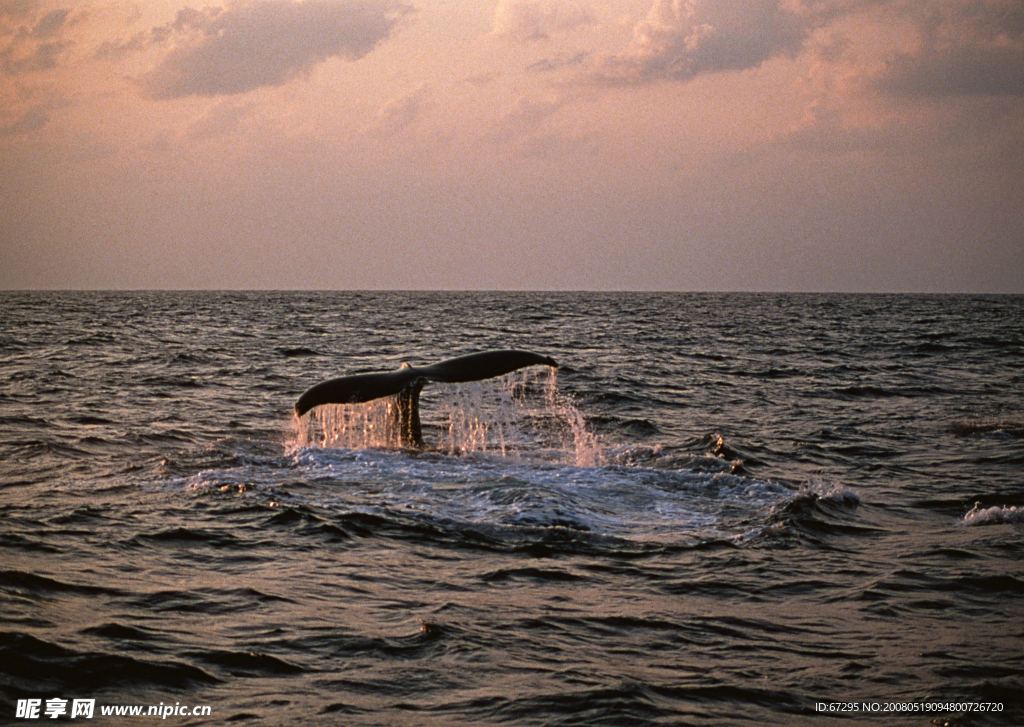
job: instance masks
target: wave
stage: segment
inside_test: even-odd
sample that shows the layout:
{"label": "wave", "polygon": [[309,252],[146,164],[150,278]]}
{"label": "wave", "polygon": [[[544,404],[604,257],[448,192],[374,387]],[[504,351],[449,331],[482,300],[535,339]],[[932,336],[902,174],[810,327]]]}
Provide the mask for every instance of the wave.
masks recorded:
{"label": "wave", "polygon": [[1024,420],[1011,418],[977,418],[970,417],[955,420],[948,428],[951,433],[962,436],[968,436],[984,434],[990,434],[1017,439],[1024,439]]}
{"label": "wave", "polygon": [[937,386],[928,386],[893,388],[871,385],[852,385],[835,389],[833,394],[842,399],[858,399],[862,398],[871,399],[929,397],[950,393],[947,389]]}
{"label": "wave", "polygon": [[835,535],[857,535],[875,532],[875,528],[855,522],[853,517],[860,505],[860,497],[856,492],[842,484],[823,480],[814,480],[803,485],[793,498],[775,509],[772,514],[773,530],[779,534],[795,533],[815,541]]}
{"label": "wave", "polygon": [[113,683],[124,689],[141,684],[170,689],[185,689],[200,684],[211,684],[220,681],[217,677],[195,666],[171,659],[139,659],[119,654],[79,651],[22,633],[0,632],[0,673],[9,676],[20,687],[19,691],[32,696],[44,693],[107,688]]}

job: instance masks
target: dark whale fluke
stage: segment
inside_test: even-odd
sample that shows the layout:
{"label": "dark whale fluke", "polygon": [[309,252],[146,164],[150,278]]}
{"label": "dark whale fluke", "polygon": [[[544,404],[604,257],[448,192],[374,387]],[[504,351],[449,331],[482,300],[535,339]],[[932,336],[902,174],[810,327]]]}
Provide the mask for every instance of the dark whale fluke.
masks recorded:
{"label": "dark whale fluke", "polygon": [[423,367],[413,367],[406,364],[394,371],[359,374],[332,379],[315,385],[301,395],[295,405],[295,413],[301,417],[312,408],[324,404],[361,403],[388,396],[398,396],[397,414],[402,443],[419,447],[423,446],[418,407],[420,391],[427,382],[460,383],[497,377],[528,366],[545,365],[557,368],[557,363],[550,357],[523,350],[496,350],[462,356]]}

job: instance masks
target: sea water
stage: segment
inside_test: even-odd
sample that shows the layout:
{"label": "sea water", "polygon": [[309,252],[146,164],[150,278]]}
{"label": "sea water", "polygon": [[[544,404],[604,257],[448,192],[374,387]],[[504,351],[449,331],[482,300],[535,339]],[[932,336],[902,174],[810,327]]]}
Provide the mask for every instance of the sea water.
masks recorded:
{"label": "sea water", "polygon": [[[1024,297],[972,296],[436,293],[6,293],[0,331],[0,722],[85,720],[122,725],[135,706],[176,724],[515,725],[1022,724],[1024,713]],[[326,378],[439,360],[493,348],[522,348],[553,356],[561,365],[460,386],[429,384],[420,397],[426,450],[403,449],[388,429],[390,402],[320,408],[298,421],[291,408],[304,389]]]}

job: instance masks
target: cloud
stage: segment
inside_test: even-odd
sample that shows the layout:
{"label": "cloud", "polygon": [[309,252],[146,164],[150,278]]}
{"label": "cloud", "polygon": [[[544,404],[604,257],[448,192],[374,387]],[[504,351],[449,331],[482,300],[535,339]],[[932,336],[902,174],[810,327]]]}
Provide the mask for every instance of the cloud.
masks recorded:
{"label": "cloud", "polygon": [[483,137],[486,141],[500,145],[535,145],[538,139],[551,135],[553,127],[558,125],[552,123],[552,119],[568,104],[569,98],[561,94],[530,94],[519,97],[510,107],[505,109],[492,132]]}
{"label": "cloud", "polygon": [[4,9],[0,15],[0,37],[9,35],[9,40],[0,50],[0,69],[6,76],[20,76],[49,70],[58,67],[61,55],[73,44],[58,37],[71,12],[63,8],[49,12],[33,24],[28,24],[33,18],[34,4],[13,3],[12,7]]}
{"label": "cloud", "polygon": [[30,134],[47,126],[56,111],[69,105],[67,98],[48,73],[62,67],[70,67],[68,56],[76,44],[69,36],[72,27],[88,15],[84,12],[73,12],[67,9],[45,10],[34,0],[11,0],[0,5],[0,138]]}
{"label": "cloud", "polygon": [[181,10],[173,23],[153,29],[149,43],[175,42],[175,46],[157,67],[138,80],[145,94],[153,99],[169,99],[188,96],[214,96],[244,93],[262,87],[281,85],[311,72],[315,66],[333,57],[358,60],[389,36],[403,17],[411,12],[410,7],[395,0],[370,0],[346,2],[331,0],[270,0],[223,9]]}
{"label": "cloud", "polygon": [[236,103],[232,101],[222,101],[190,125],[186,136],[191,140],[196,141],[220,138],[235,130],[243,119],[253,109],[253,103]]}
{"label": "cloud", "polygon": [[416,121],[424,109],[430,107],[431,91],[428,85],[423,84],[409,94],[392,100],[385,104],[379,111],[377,123],[374,130],[375,134],[382,137],[392,137]]}
{"label": "cloud", "polygon": [[[853,151],[884,154],[888,156],[934,154],[936,150],[1006,148],[1017,147],[1024,92],[1024,4],[1016,0],[964,0],[954,5],[940,0],[917,0],[862,6],[862,14],[817,34],[807,45],[801,64],[804,71],[798,87],[808,101],[802,116],[779,142],[813,153],[842,154]],[[886,39],[886,43],[871,43],[874,38]]]}
{"label": "cloud", "polygon": [[13,44],[0,51],[0,67],[6,75],[13,76],[25,75],[54,69],[58,66],[61,54],[70,46],[70,42],[47,42],[37,44],[29,49],[19,49]]}
{"label": "cloud", "polygon": [[1024,96],[1024,47],[985,48],[963,47],[915,55],[905,54],[896,57],[888,63],[885,71],[877,82],[878,88],[900,95],[926,97],[970,96],[985,95],[1005,95]]}
{"label": "cloud", "polygon": [[31,32],[32,38],[42,39],[50,37],[57,33],[60,28],[66,21],[70,11],[66,9],[59,9],[47,13],[36,25]]}
{"label": "cloud", "polygon": [[30,108],[23,112],[20,116],[9,123],[4,124],[0,124],[0,137],[14,136],[35,131],[43,127],[48,123],[50,115],[50,110],[45,106],[39,105]]}
{"label": "cloud", "polygon": [[591,54],[587,51],[582,51],[571,55],[563,54],[550,58],[541,59],[526,66],[526,71],[532,73],[544,73],[557,71],[567,68],[578,67],[587,61]]}
{"label": "cloud", "polygon": [[8,0],[0,6],[0,36],[7,35],[21,28],[23,24],[36,15],[38,10],[38,0]]}
{"label": "cloud", "polygon": [[633,83],[661,80],[688,81],[701,74],[752,69],[775,57],[796,55],[814,28],[821,13],[808,10],[799,3],[774,0],[656,0],[647,17],[634,27],[632,42],[626,52],[605,60],[602,70],[608,80]]}
{"label": "cloud", "polygon": [[809,40],[822,30],[847,20],[897,33],[905,39],[907,29],[915,40],[889,49],[878,64],[863,58],[862,72],[874,76],[867,84],[892,95],[912,97],[937,97],[977,95],[1024,95],[1024,3],[1019,0],[961,0],[955,4],[940,0],[912,0],[889,2],[882,0],[655,0],[646,18],[635,25],[629,47],[620,54],[600,59],[595,65],[598,78],[608,83],[637,84],[658,81],[688,82],[701,75],[754,69],[775,58],[796,56],[807,50]]}
{"label": "cloud", "polygon": [[597,24],[596,16],[588,4],[572,0],[502,0],[496,5],[493,31],[494,35],[520,41],[544,40],[550,38],[552,34],[567,32],[582,26]]}
{"label": "cloud", "polygon": [[528,130],[532,129],[565,106],[566,98],[557,94],[543,97],[522,96],[518,99],[503,117],[503,122],[507,127],[523,130]]}
{"label": "cloud", "polygon": [[889,58],[876,82],[877,88],[894,94],[911,97],[938,97],[995,95],[1024,96],[1024,4],[1016,0],[976,0],[954,6],[935,5],[930,12],[919,17],[918,30],[920,41],[915,51],[896,54]]}
{"label": "cloud", "polygon": [[475,86],[480,87],[488,86],[494,82],[496,77],[495,73],[485,73],[475,74],[465,78],[465,81]]}

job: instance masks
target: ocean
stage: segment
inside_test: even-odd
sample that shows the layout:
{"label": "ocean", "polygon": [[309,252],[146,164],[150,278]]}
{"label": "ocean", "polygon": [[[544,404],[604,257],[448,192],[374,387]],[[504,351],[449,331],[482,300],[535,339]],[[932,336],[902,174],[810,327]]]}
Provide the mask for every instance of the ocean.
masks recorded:
{"label": "ocean", "polygon": [[[0,321],[0,723],[139,723],[147,713],[167,724],[508,725],[1020,725],[1024,715],[1024,297],[948,295],[324,292],[7,292]],[[298,421],[292,407],[303,390],[324,379],[507,347],[553,356],[560,368],[534,367],[484,382],[427,385],[421,397],[425,450],[406,449],[381,434],[388,403],[321,406]]]}

